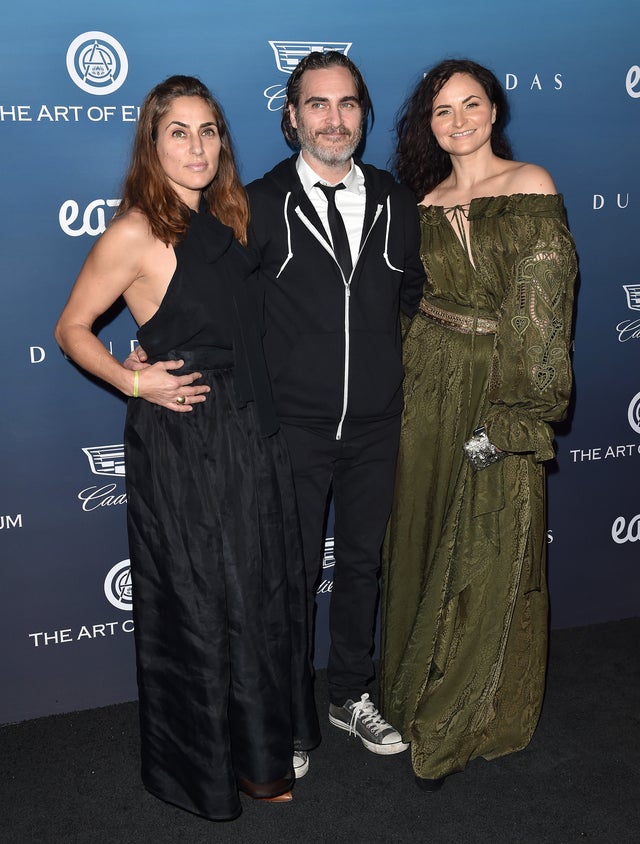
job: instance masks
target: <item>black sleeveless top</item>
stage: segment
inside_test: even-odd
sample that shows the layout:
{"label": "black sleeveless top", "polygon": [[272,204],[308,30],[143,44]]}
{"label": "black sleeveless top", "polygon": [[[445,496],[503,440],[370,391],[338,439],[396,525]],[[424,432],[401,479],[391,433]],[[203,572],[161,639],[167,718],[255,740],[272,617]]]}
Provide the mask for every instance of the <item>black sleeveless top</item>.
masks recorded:
{"label": "black sleeveless top", "polygon": [[201,206],[200,212],[191,211],[191,222],[183,240],[174,247],[177,262],[176,269],[158,310],[137,332],[138,341],[147,354],[150,361],[184,358],[186,367],[172,372],[179,374],[189,371],[235,366],[236,396],[240,404],[255,401],[262,435],[269,435],[277,430],[278,424],[273,407],[269,382],[262,349],[262,312],[263,294],[255,260],[234,237],[233,231]]}

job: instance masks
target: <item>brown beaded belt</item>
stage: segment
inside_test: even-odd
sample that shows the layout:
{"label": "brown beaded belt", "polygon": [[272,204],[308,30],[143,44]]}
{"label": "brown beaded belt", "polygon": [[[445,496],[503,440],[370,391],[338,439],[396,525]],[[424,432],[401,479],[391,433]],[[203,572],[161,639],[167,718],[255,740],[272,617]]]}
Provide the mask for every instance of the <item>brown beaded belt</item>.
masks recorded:
{"label": "brown beaded belt", "polygon": [[420,311],[433,321],[448,328],[462,333],[483,335],[494,334],[497,332],[498,324],[497,320],[484,317],[475,317],[456,313],[442,309],[434,305],[423,298],[420,303],[419,307]]}

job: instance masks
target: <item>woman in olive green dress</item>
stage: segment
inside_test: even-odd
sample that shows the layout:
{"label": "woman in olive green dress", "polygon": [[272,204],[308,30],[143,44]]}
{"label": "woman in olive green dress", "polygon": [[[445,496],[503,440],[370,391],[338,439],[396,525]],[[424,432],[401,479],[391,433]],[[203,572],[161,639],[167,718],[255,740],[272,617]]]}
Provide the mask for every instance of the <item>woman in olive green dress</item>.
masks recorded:
{"label": "woman in olive green dress", "polygon": [[448,60],[433,68],[417,86],[398,123],[399,144],[395,161],[398,177],[416,193],[421,221],[422,257],[428,278],[419,312],[405,336],[405,405],[394,505],[383,553],[383,617],[381,651],[381,698],[384,715],[410,743],[416,782],[428,792],[439,788],[448,774],[463,770],[471,758],[491,759],[526,747],[531,738],[541,710],[547,654],[548,598],[545,570],[545,461],[554,457],[552,423],[565,417],[571,390],[570,333],[576,263],[573,240],[566,227],[563,203],[547,171],[535,165],[513,161],[504,132],[507,99],[493,73],[468,60]]}

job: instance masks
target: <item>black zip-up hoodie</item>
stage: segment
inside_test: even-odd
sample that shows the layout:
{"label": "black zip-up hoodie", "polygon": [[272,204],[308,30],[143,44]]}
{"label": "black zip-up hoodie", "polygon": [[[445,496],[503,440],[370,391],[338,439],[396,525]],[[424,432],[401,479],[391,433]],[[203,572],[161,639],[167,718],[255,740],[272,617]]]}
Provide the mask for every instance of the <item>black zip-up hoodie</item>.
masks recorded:
{"label": "black zip-up hoodie", "polygon": [[265,351],[277,414],[282,421],[318,428],[339,439],[352,424],[393,417],[402,411],[402,371],[399,309],[412,318],[422,295],[424,272],[419,255],[419,223],[415,199],[407,189],[397,184],[389,173],[357,161],[365,177],[366,209],[360,250],[350,278],[345,279],[333,253],[330,240],[297,175],[296,154],[248,186],[251,212],[249,245],[259,259],[265,292]]}

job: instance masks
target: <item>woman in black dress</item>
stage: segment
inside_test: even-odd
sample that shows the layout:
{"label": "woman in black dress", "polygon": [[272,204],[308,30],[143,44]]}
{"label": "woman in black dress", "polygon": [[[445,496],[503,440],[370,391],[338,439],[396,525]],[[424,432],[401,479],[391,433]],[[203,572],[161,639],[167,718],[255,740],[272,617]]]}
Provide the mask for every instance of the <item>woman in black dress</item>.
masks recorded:
{"label": "woman in black dress", "polygon": [[[257,798],[288,797],[296,775],[304,774],[305,751],[317,744],[319,732],[307,659],[304,584],[294,493],[286,450],[272,409],[259,329],[260,293],[252,259],[244,248],[249,207],[236,171],[230,139],[220,107],[203,84],[193,77],[174,76],[152,89],[142,107],[119,213],[89,253],[56,328],[56,340],[73,361],[129,396],[125,436],[129,538],[132,573],[144,784],[155,796],[213,820],[232,819],[242,811],[238,790]],[[91,332],[94,322],[122,295],[139,327],[138,337],[152,364],[137,373],[123,367]]]}

